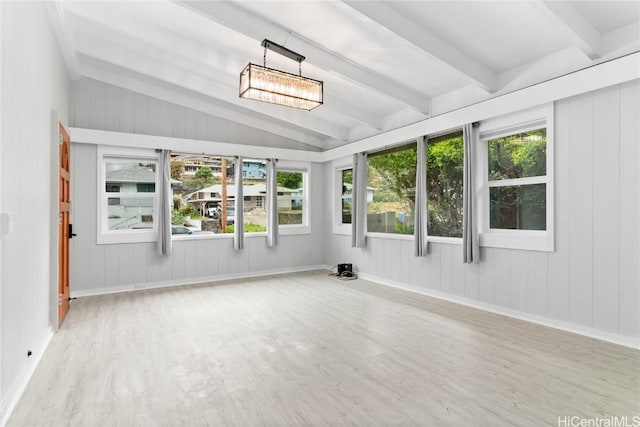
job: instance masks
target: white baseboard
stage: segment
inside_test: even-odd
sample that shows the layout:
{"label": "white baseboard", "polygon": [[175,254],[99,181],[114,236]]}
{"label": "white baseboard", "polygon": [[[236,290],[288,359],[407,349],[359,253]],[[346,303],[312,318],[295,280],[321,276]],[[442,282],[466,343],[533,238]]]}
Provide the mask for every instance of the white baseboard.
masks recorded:
{"label": "white baseboard", "polygon": [[70,296],[73,298],[135,291],[145,289],[154,289],[159,288],[217,282],[229,280],[240,279],[298,272],[323,269],[327,270],[332,268],[326,265],[312,265],[308,266],[263,270],[252,272],[235,273],[222,275],[188,278],[166,281],[143,283],[137,283],[125,285],[87,290],[71,291]]}
{"label": "white baseboard", "polygon": [[0,402],[0,427],[4,427],[8,421],[20,398],[24,392],[27,386],[40,362],[54,334],[53,328],[49,328],[48,332],[39,348],[34,347],[32,357],[24,367],[10,386]]}
{"label": "white baseboard", "polygon": [[636,349],[640,349],[640,338],[622,335],[576,324],[529,313],[469,298],[451,294],[429,289],[417,288],[408,284],[360,272],[358,272],[359,278],[375,283],[400,289],[459,304],[529,322],[593,338]]}

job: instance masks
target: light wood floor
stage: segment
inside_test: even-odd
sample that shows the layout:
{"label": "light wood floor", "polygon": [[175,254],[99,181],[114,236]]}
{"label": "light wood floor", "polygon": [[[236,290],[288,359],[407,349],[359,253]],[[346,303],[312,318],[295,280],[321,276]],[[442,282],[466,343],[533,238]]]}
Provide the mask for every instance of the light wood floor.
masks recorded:
{"label": "light wood floor", "polygon": [[558,425],[558,416],[600,417],[640,415],[640,352],[634,350],[362,281],[340,282],[321,271],[213,284],[160,289],[74,300],[65,324],[52,340],[30,384],[9,421],[8,426],[203,425],[466,425]]}

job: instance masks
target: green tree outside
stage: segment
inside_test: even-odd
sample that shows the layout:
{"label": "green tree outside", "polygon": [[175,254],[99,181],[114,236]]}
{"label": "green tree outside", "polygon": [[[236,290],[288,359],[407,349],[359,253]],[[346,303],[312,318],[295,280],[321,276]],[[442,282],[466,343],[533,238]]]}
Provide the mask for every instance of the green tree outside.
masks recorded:
{"label": "green tree outside", "polygon": [[302,173],[294,172],[278,171],[276,175],[277,186],[284,187],[290,189],[297,189],[302,187]]}
{"label": "green tree outside", "polygon": [[464,147],[462,135],[459,133],[428,141],[427,146],[427,185],[428,233],[433,236],[454,237],[462,237],[463,185],[463,171]]}
{"label": "green tree outside", "polygon": [[182,180],[184,173],[185,170],[184,161],[180,160],[172,160],[170,166],[171,179],[172,178],[178,180]]}
{"label": "green tree outside", "polygon": [[199,178],[204,180],[207,181],[213,177],[212,171],[210,167],[206,166],[201,166],[203,167],[199,167],[195,174],[196,178]]}
{"label": "green tree outside", "polygon": [[[417,152],[415,146],[411,148],[404,148],[397,150],[392,150],[368,157],[368,185],[374,187],[373,202],[368,205],[368,213],[381,213],[394,211],[396,215],[395,224],[395,232],[401,234],[413,234],[413,215],[415,204],[415,192],[416,172]],[[405,213],[405,221],[403,222],[398,219],[399,212]]]}

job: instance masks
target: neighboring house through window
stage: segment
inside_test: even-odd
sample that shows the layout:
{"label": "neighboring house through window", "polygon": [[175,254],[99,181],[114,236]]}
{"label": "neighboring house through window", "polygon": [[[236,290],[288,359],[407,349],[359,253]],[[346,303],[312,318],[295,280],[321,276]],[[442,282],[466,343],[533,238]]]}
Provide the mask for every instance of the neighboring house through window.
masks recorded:
{"label": "neighboring house through window", "polygon": [[277,206],[278,204],[278,222],[281,226],[292,225],[302,225],[304,221],[304,173],[297,171],[286,171],[278,170],[276,174],[276,178],[278,189]]}
{"label": "neighboring house through window", "polygon": [[243,174],[244,216],[244,229],[245,233],[259,233],[267,231],[267,214],[265,206],[266,192],[266,161],[258,159],[244,159],[242,167]]}
{"label": "neighboring house through window", "polygon": [[[174,153],[171,160],[171,170],[172,178],[176,183],[174,187],[174,196],[171,222],[175,226],[184,226],[193,232],[188,236],[200,236],[208,234],[223,234],[232,232],[235,221],[235,166],[234,158],[202,154],[197,155]],[[198,167],[194,174],[188,169],[189,165]],[[222,215],[223,210],[227,216]]]}
{"label": "neighboring house through window", "polygon": [[310,163],[286,161],[279,160],[277,164],[276,179],[278,196],[277,198],[279,234],[291,234],[310,233],[310,210],[309,195]]}
{"label": "neighboring house through window", "polygon": [[97,243],[115,243],[135,241],[152,241],[156,239],[157,221],[157,196],[155,190],[158,178],[157,167],[157,156],[153,151],[145,150],[120,150],[113,152],[101,149],[98,156],[99,183],[101,196],[98,205],[99,214]]}

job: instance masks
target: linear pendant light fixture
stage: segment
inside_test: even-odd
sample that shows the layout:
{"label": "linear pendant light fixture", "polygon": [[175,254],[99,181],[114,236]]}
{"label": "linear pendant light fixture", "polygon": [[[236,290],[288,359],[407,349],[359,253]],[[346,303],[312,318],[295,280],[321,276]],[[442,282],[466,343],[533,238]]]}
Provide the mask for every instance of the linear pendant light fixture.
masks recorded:
{"label": "linear pendant light fixture", "polygon": [[[301,64],[305,57],[271,41],[264,39],[262,43],[264,50],[263,66],[250,63],[240,73],[239,97],[256,100],[289,107],[297,108],[309,111],[323,104],[323,82],[302,76],[301,71]],[[299,66],[299,75],[297,75],[266,67],[266,55],[267,49],[271,50],[298,62]]]}

